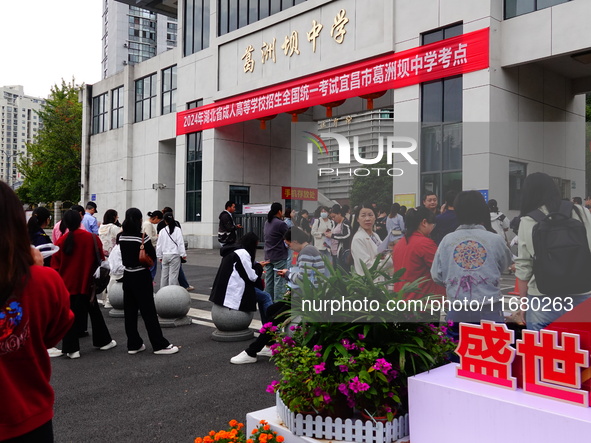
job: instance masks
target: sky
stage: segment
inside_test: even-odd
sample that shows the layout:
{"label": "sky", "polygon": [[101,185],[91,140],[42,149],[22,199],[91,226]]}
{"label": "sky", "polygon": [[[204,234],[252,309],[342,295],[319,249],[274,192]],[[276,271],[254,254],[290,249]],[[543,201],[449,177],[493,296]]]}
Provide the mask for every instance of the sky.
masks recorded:
{"label": "sky", "polygon": [[101,80],[102,22],[102,0],[11,0],[2,2],[0,18],[0,86],[15,85],[23,85],[25,95],[45,98],[49,95],[52,85],[61,84],[62,77],[68,83],[74,77],[77,84],[92,84]]}

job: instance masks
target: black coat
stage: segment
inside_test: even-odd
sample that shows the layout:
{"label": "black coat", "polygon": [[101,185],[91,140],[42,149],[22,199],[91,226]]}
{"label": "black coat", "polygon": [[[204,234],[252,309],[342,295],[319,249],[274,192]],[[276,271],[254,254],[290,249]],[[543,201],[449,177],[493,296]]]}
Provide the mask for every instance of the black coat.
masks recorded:
{"label": "black coat", "polygon": [[[262,289],[262,282],[261,277],[263,269],[259,263],[252,264],[252,260],[241,246],[236,244],[224,246],[221,250],[222,260],[215,278],[209,300],[215,304],[222,306],[226,306],[238,299],[240,299],[238,310],[245,311],[256,311],[256,298],[255,287]],[[253,269],[257,277],[253,282],[249,276],[253,276]],[[248,270],[244,266],[251,266]]]}

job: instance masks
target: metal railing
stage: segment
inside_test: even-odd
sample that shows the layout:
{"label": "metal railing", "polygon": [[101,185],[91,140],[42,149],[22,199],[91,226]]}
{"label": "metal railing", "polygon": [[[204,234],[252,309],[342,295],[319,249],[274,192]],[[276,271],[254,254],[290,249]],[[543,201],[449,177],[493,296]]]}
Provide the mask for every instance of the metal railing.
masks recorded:
{"label": "metal railing", "polygon": [[264,243],[264,224],[267,219],[267,214],[234,214],[233,217],[236,224],[242,225],[242,229],[239,229],[237,233],[237,239],[239,239],[246,233],[250,232],[254,232],[258,236],[259,240],[259,246],[262,246]]}

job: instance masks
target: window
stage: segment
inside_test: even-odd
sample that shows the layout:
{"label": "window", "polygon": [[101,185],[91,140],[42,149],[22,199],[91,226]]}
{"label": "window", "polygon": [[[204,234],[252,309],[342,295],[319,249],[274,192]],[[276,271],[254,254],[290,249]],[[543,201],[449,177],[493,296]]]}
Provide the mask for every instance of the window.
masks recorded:
{"label": "window", "polygon": [[269,16],[287,9],[305,1],[306,0],[218,0],[218,36],[220,36],[260,20]]}
{"label": "window", "polygon": [[156,74],[151,75],[135,81],[135,122],[139,122],[156,116]]}
{"label": "window", "polygon": [[[186,135],[187,153],[187,160],[186,181],[185,185],[186,191],[186,221],[201,221],[202,193],[202,132],[197,132]],[[203,100],[197,100],[195,108],[203,105]]]}
{"label": "window", "polygon": [[183,35],[184,55],[187,56],[209,47],[210,18],[209,7],[210,0],[185,0],[185,7]]}
{"label": "window", "polygon": [[175,111],[176,107],[176,93],[177,85],[176,66],[172,66],[163,70],[162,71],[162,115],[164,115]]}
{"label": "window", "polygon": [[527,174],[527,164],[511,161],[509,163],[509,210],[520,210],[523,184]]}
{"label": "window", "polygon": [[[420,145],[421,189],[420,193],[421,197],[427,193],[435,193],[441,200],[446,192],[453,189],[458,192],[462,190],[462,102],[463,84],[462,77],[458,76],[421,84],[421,120],[422,124]],[[462,24],[440,29],[423,35],[423,44],[428,44],[462,34]]]}
{"label": "window", "polygon": [[92,98],[92,134],[97,134],[103,132],[107,130],[107,93]]}
{"label": "window", "polygon": [[567,2],[571,0],[505,0],[505,19],[511,18],[536,11]]}
{"label": "window", "polygon": [[112,90],[111,95],[111,129],[115,129],[120,128],[123,126],[124,117],[123,112],[124,103],[123,90],[123,86],[117,88]]}

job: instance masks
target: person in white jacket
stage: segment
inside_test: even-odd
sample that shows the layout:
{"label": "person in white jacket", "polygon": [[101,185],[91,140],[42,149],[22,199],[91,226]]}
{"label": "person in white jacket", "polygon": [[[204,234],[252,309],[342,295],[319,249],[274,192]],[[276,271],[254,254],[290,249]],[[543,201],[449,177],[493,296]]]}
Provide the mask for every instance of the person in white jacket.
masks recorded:
{"label": "person in white jacket", "polygon": [[164,221],[166,225],[159,234],[157,243],[156,252],[157,257],[162,263],[160,288],[170,285],[179,285],[179,274],[181,262],[181,258],[186,259],[186,253],[184,245],[184,240],[181,229],[176,225],[172,213],[168,213],[164,215]]}

